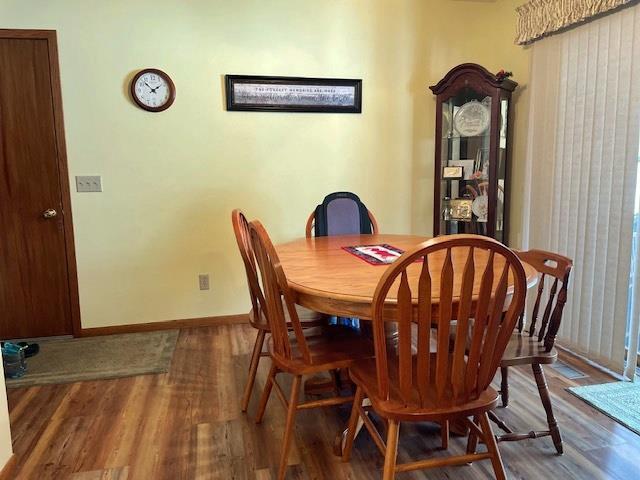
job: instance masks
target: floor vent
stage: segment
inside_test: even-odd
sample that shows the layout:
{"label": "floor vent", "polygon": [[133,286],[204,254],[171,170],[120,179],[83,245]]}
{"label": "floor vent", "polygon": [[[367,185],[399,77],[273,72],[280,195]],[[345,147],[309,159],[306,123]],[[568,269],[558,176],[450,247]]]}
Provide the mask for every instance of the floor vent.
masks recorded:
{"label": "floor vent", "polygon": [[554,364],[550,366],[552,368],[565,377],[569,379],[585,378],[589,376],[580,371],[570,366],[565,363],[559,361]]}

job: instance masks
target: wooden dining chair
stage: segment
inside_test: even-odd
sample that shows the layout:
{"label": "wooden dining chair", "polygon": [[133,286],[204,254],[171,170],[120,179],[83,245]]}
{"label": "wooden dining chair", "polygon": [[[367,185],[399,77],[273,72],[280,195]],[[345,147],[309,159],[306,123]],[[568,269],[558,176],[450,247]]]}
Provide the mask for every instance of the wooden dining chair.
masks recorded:
{"label": "wooden dining chair", "polygon": [[[344,462],[349,460],[356,426],[360,418],[385,458],[383,476],[385,480],[394,478],[395,473],[427,468],[464,464],[483,459],[491,459],[497,479],[505,479],[505,472],[487,414],[498,403],[498,393],[490,386],[515,325],[523,310],[526,291],[526,278],[522,263],[512,251],[495,240],[475,235],[452,235],[432,239],[405,253],[385,271],[375,291],[372,308],[375,358],[353,363],[349,374],[357,387],[343,457]],[[471,431],[466,454],[396,464],[400,422],[428,421],[441,423],[455,419],[464,422]],[[362,405],[365,398],[370,400],[372,410],[386,420],[387,426],[386,444]],[[465,335],[458,335],[450,350],[450,331],[454,322],[465,331],[472,322],[469,345]],[[398,345],[393,345],[385,334],[385,322],[397,323]],[[476,453],[477,438],[483,439],[487,452]],[[464,263],[463,271],[454,271],[452,257]],[[435,341],[431,340],[434,328]],[[394,311],[387,307],[394,304]]]}
{"label": "wooden dining chair", "polygon": [[[523,433],[513,433],[495,413],[490,414],[492,418],[505,433],[497,436],[498,441],[515,441],[532,438],[551,436],[558,455],[563,453],[562,439],[558,425],[553,412],[550,395],[542,365],[554,363],[557,359],[557,351],[554,347],[556,336],[559,329],[566,300],[569,278],[573,263],[571,259],[555,253],[539,250],[516,252],[520,259],[535,268],[539,273],[537,294],[527,332],[523,332],[523,317],[519,320],[518,331],[510,339],[501,362],[501,394],[503,407],[508,406],[509,398],[508,371],[510,366],[523,365],[531,365],[540,398],[547,417],[548,430]],[[545,300],[544,310],[540,309]],[[539,320],[539,314],[543,310],[542,316]]]}
{"label": "wooden dining chair", "polygon": [[[315,236],[324,236],[364,234],[378,234],[378,224],[374,216],[367,208],[357,195],[351,192],[335,192],[325,196],[321,204],[312,211],[306,223],[305,233],[306,239]],[[350,326],[354,328],[360,328],[360,322],[358,318],[336,317],[329,317],[327,322]],[[340,381],[340,376],[337,372],[333,372],[333,378],[338,380],[336,384],[339,389]],[[322,386],[323,382],[320,382],[320,390],[327,387]]]}
{"label": "wooden dining chair", "polygon": [[[268,350],[272,360],[272,366],[259,405],[255,423],[261,423],[267,402],[274,387],[278,396],[287,410],[287,416],[277,479],[282,480],[285,476],[289,448],[294,431],[295,417],[298,410],[349,403],[353,402],[353,396],[345,397],[338,396],[304,402],[300,402],[299,398],[302,376],[324,372],[340,368],[348,368],[353,361],[368,358],[373,355],[372,341],[351,331],[335,327],[325,328],[323,332],[317,335],[305,337],[285,275],[275,250],[265,229],[259,221],[252,221],[250,225],[251,239],[262,281],[267,316],[271,332],[271,338],[268,344]],[[288,398],[277,381],[275,376],[281,373],[290,374],[294,379]],[[290,337],[285,314],[285,310],[289,314],[293,334]]]}
{"label": "wooden dining chair", "polygon": [[[263,349],[266,334],[270,332],[269,326],[263,305],[265,301],[260,287],[253,248],[251,244],[248,221],[240,208],[232,211],[232,223],[240,254],[244,264],[251,304],[251,310],[249,314],[249,323],[258,331],[251,357],[248,377],[242,399],[241,406],[242,411],[246,412],[250,399],[259,363],[261,357],[269,355]],[[302,328],[310,328],[324,324],[323,316],[310,310],[297,306],[297,312]],[[292,328],[287,315],[288,328]]]}
{"label": "wooden dining chair", "polygon": [[[326,196],[322,203],[309,215],[306,225],[305,234],[308,239],[313,236],[330,235],[342,235],[371,233],[378,234],[378,224],[374,216],[360,200],[358,196],[350,192],[336,192]],[[320,211],[324,216],[326,223],[326,232],[319,232],[316,226],[316,217]],[[365,218],[363,222],[363,215]]]}

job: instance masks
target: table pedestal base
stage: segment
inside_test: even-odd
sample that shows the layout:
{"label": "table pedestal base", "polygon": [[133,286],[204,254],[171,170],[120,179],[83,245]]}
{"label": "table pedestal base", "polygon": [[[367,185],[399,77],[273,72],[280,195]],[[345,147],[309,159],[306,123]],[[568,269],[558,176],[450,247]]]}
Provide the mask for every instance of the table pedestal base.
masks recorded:
{"label": "table pedestal base", "polygon": [[[336,436],[334,440],[333,453],[337,456],[342,457],[343,451],[345,445],[348,432],[348,428],[346,428]],[[358,416],[354,438],[354,439],[359,435],[361,431],[364,426],[364,422],[360,416]],[[364,408],[371,405],[370,399],[364,399],[363,404]],[[364,414],[369,415],[368,410]]]}

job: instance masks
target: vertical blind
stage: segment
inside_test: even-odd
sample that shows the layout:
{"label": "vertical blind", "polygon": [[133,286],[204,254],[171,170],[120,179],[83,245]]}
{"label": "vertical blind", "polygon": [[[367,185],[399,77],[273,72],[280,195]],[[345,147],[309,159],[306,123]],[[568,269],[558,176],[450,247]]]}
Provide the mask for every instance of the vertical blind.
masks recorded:
{"label": "vertical blind", "polygon": [[640,90],[640,4],[568,31],[540,40],[532,46],[531,99],[528,138],[524,247],[553,250],[574,259],[569,295],[558,339],[559,343],[620,373],[624,370],[633,217],[639,142]]}

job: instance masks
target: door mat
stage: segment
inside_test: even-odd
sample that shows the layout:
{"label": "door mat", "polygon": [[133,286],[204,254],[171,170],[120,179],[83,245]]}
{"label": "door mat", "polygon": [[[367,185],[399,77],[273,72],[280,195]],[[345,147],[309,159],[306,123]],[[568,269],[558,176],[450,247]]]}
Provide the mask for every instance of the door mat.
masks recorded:
{"label": "door mat", "polygon": [[605,384],[574,387],[566,389],[571,393],[614,420],[640,435],[640,384],[628,382],[614,382]]}
{"label": "door mat", "polygon": [[169,369],[179,334],[178,330],[159,331],[111,335],[82,338],[39,339],[40,354],[27,359],[27,371],[24,376],[16,379],[6,379],[6,387],[12,388],[118,378],[146,374],[166,373]]}

